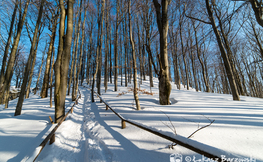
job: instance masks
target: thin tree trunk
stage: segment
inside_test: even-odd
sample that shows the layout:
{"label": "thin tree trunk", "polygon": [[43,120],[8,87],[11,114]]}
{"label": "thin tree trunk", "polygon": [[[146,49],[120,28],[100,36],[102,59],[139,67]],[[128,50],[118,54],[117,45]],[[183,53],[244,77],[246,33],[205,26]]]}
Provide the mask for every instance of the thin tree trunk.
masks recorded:
{"label": "thin tree trunk", "polygon": [[[6,43],[4,54],[2,62],[2,66],[0,76],[0,91],[1,93],[1,88],[4,81],[4,77],[6,66],[7,59],[9,51],[9,49],[13,33],[13,29],[15,21],[17,9],[18,7],[18,0],[16,0],[14,9],[11,22],[10,26],[9,31],[8,39]],[[1,100],[0,98],[0,102],[1,104]]]}
{"label": "thin tree trunk", "polygon": [[230,64],[229,59],[225,50],[221,39],[220,36],[219,32],[216,26],[212,11],[211,7],[209,3],[209,0],[206,0],[206,5],[209,17],[210,20],[215,34],[216,36],[219,47],[221,54],[221,56],[224,61],[224,63],[227,75],[230,85],[231,90],[232,92],[233,100],[240,100],[238,92],[236,85],[235,80],[232,69]]}
{"label": "thin tree trunk", "polygon": [[[72,101],[75,101],[77,97],[77,93],[75,93],[76,91],[76,85],[78,84],[77,81],[77,63],[78,47],[79,43],[80,31],[81,19],[81,15],[82,7],[81,9],[82,4],[82,0],[80,1],[80,5],[79,10],[80,10],[79,17],[78,21],[76,34],[77,34],[76,38],[76,42],[75,53],[73,54],[74,56],[74,62],[73,69],[74,73],[72,79],[73,77],[73,82],[72,91],[71,96],[72,94]],[[69,87],[70,89],[70,84]],[[73,60],[72,61],[73,63]]]}
{"label": "thin tree trunk", "polygon": [[41,0],[40,9],[38,14],[38,18],[36,24],[33,38],[31,47],[29,56],[28,61],[26,65],[24,73],[24,77],[20,93],[18,101],[15,112],[14,116],[21,115],[23,100],[24,102],[24,97],[27,83],[28,83],[29,76],[30,72],[30,68],[34,68],[33,66],[36,55],[36,53],[38,42],[39,27],[41,23],[42,13],[43,15],[43,9],[45,1],[46,0]]}
{"label": "thin tree trunk", "polygon": [[106,16],[105,25],[106,31],[105,46],[105,58],[104,67],[105,65],[104,69],[105,67],[104,72],[104,82],[105,92],[107,91],[108,85],[108,63],[109,43],[110,39],[109,41],[109,16],[110,12],[109,11],[109,6],[107,1],[106,4],[106,8],[107,8],[106,12]]}
{"label": "thin tree trunk", "polygon": [[111,31],[112,31],[111,28],[112,29],[110,24],[110,52],[109,58],[110,62],[110,82],[112,85],[112,47],[111,34],[112,34]]}
{"label": "thin tree trunk", "polygon": [[[145,29],[146,35],[146,44],[150,49],[151,45],[150,34],[150,30],[151,22],[149,22],[153,19],[151,19],[152,17],[148,14],[149,10],[148,4],[148,0],[146,2],[147,6],[145,18],[146,20],[146,31]],[[151,60],[151,57],[148,57],[148,63],[149,73],[150,87],[154,87],[153,80],[152,62],[154,60]],[[143,73],[145,73],[144,70],[145,72],[144,68],[145,70],[144,66],[144,62],[143,61],[143,66],[142,69]],[[144,60],[144,55],[142,59],[143,60]]]}
{"label": "thin tree trunk", "polygon": [[131,0],[129,0],[128,13],[129,11],[129,27],[130,37],[130,41],[132,49],[133,63],[133,70],[134,76],[133,74],[134,86],[134,97],[136,105],[137,110],[141,110],[138,96],[137,80],[137,72],[136,61],[135,50],[133,38],[132,33],[133,35],[132,30],[131,17],[131,13],[130,9],[131,5]]}
{"label": "thin tree trunk", "polygon": [[101,15],[98,17],[100,17],[100,21],[97,23],[101,23],[99,25],[99,34],[100,32],[99,36],[98,49],[99,60],[98,60],[99,62],[98,67],[97,71],[98,69],[97,76],[97,91],[100,96],[101,94],[100,90],[101,84],[101,77],[102,61],[102,44],[103,30],[104,14],[105,0],[102,0],[101,3],[102,7],[101,5]]}
{"label": "thin tree trunk", "polygon": [[41,74],[44,61],[45,52],[46,50],[47,44],[46,42],[46,46],[44,51],[43,51],[41,65],[39,68],[39,72],[36,84],[36,87],[34,89],[34,95],[35,95],[38,89],[38,86]]}
{"label": "thin tree trunk", "polygon": [[96,62],[96,67],[95,71],[93,75],[92,90],[91,89],[92,102],[95,102],[94,97],[94,90],[95,82],[95,78],[98,72],[99,64],[99,59],[101,50],[102,36],[103,20],[104,14],[104,10],[105,0],[101,0],[101,16],[99,16],[98,25],[98,35],[97,42],[96,57],[95,64]]}
{"label": "thin tree trunk", "polygon": [[46,66],[44,76],[41,92],[40,96],[42,97],[40,98],[46,98],[48,95],[48,86],[50,71],[51,61],[53,49],[54,44],[56,36],[57,23],[58,17],[58,13],[54,16],[52,16],[53,20],[54,20],[52,24],[52,34],[50,38],[50,41],[48,50],[47,55]]}
{"label": "thin tree trunk", "polygon": [[[4,77],[4,79],[2,89],[0,95],[0,99],[2,99],[5,94],[6,91],[9,91],[11,79],[13,74],[13,69],[15,61],[16,51],[17,53],[18,43],[19,43],[22,30],[25,19],[27,13],[28,7],[30,0],[27,0],[25,6],[24,11],[22,17],[20,17],[18,24],[16,36],[15,36],[11,51],[8,62],[6,70]],[[21,9],[20,12],[22,12]]]}
{"label": "thin tree trunk", "polygon": [[[68,86],[68,90],[67,95],[70,95],[70,91],[72,82],[73,74],[74,66],[76,51],[75,53],[76,48],[74,47],[76,47],[77,35],[77,27],[75,27],[74,37],[73,46],[72,54],[70,55],[72,55],[71,58],[71,64],[69,78]],[[76,14],[74,24],[76,24],[77,16],[79,14]]]}
{"label": "thin tree trunk", "polygon": [[118,34],[119,18],[119,9],[120,11],[119,7],[120,8],[119,4],[119,0],[117,0],[117,6],[116,21],[115,37],[114,53],[115,64],[114,69],[115,69],[114,78],[114,91],[117,91],[118,83],[117,78],[118,80]]}
{"label": "thin tree trunk", "polygon": [[[55,51],[54,46],[52,52],[53,50],[53,56],[50,70],[51,71],[50,80],[50,107],[52,107],[52,94],[53,80],[53,73],[54,61],[55,53],[54,49]],[[51,54],[52,56],[52,53]]]}
{"label": "thin tree trunk", "polygon": [[231,66],[233,73],[237,86],[238,90],[240,95],[244,95],[244,91],[242,86],[240,77],[238,73],[237,74],[237,70],[234,62],[234,57],[231,49],[230,48],[230,44],[228,40],[227,35],[225,34],[221,20],[219,16],[216,17],[218,17],[219,25],[222,35],[224,42],[225,47],[227,52],[227,54],[229,58],[229,62]]}
{"label": "thin tree trunk", "polygon": [[34,70],[35,65],[36,57],[38,46],[40,35],[41,34],[39,31],[37,38],[34,52],[33,54],[33,58],[31,66],[28,80],[28,84],[27,85],[25,97],[26,99],[29,98],[29,94],[32,80],[33,76]]}
{"label": "thin tree trunk", "polygon": [[93,16],[91,22],[90,26],[91,26],[90,32],[89,35],[90,33],[89,38],[89,52],[87,60],[87,65],[86,70],[87,68],[86,77],[87,84],[90,84],[90,79],[89,81],[90,75],[90,62],[92,51],[92,46],[93,38],[92,40],[93,27],[92,29],[93,23]]}
{"label": "thin tree trunk", "polygon": [[[77,77],[75,92],[74,91],[75,95],[77,95],[78,89],[78,78],[81,70],[82,64],[83,48],[85,33],[85,24],[87,9],[87,7],[85,7],[84,14],[84,19],[82,25],[82,37],[80,49],[79,64],[78,66]],[[86,0],[84,0],[84,7],[86,4]]]}
{"label": "thin tree trunk", "polygon": [[127,20],[127,16],[125,16],[124,19],[125,20],[124,23],[124,28],[123,26],[124,30],[125,35],[124,33],[125,40],[124,40],[125,56],[125,64],[124,62],[125,70],[125,87],[129,86],[128,85],[128,73],[127,75],[128,71],[127,65],[128,59],[128,31],[127,22],[128,24]]}
{"label": "thin tree trunk", "polygon": [[183,42],[182,33],[182,22],[180,22],[179,25],[180,34],[181,46],[182,53],[185,69],[186,78],[187,86],[187,90],[189,90],[189,78],[187,65],[186,60],[186,55]]}

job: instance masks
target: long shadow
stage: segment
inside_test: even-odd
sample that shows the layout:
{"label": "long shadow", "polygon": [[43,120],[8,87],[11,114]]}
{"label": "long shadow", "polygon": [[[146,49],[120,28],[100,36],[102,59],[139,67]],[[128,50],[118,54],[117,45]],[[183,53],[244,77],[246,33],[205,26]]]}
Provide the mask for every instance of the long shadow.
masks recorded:
{"label": "long shadow", "polygon": [[[255,113],[258,111],[263,111],[260,107],[254,106],[254,108],[250,107],[246,108],[245,109],[243,103],[236,108],[232,107],[230,108],[226,105],[219,106],[211,105],[208,107],[210,105],[195,105],[194,108],[189,108],[189,106],[185,106],[181,105],[177,107],[174,107],[174,105],[170,105],[163,107],[165,108],[164,112],[172,119],[173,118],[178,118],[171,115],[189,116],[189,115],[198,117],[199,116],[205,116],[210,118],[211,119],[216,119],[215,123],[225,124],[228,125],[232,124],[236,125],[259,126],[263,126],[263,114],[261,113]],[[113,109],[118,113],[119,113],[125,117],[125,113],[126,114],[134,120],[142,119],[141,115],[144,114],[152,114],[151,116],[147,115],[143,117],[143,120],[153,120],[160,117],[165,119],[166,118],[162,112],[160,111],[149,111],[146,109],[142,111],[139,112],[133,111],[133,107],[123,105],[126,103],[129,105],[131,103],[125,102],[121,102],[122,105],[118,105],[119,102],[115,102],[119,100],[114,99],[110,99],[108,102],[111,106],[111,102],[113,102]],[[212,109],[220,109],[233,110],[247,109],[248,114],[240,113],[237,110],[236,113],[232,113],[234,112],[229,113],[228,111],[224,112],[217,112],[205,111],[207,110],[211,110]],[[148,102],[152,102],[154,107],[156,106],[158,109],[162,109],[161,105],[156,104],[156,99],[147,99],[141,98],[140,101]],[[129,114],[131,110],[133,114],[138,114],[138,116]],[[250,110],[254,110],[255,114],[254,112],[252,115]],[[129,100],[133,100],[131,99],[125,99],[125,101]],[[174,111],[168,111],[169,108]],[[202,120],[197,120],[202,123]],[[243,105],[243,108],[239,108],[242,107]],[[142,103],[141,106],[143,106]]]}
{"label": "long shadow", "polygon": [[[139,148],[131,142],[132,141],[126,138],[120,133],[116,131],[110,126],[106,123],[100,115],[102,108],[99,108],[98,103],[91,103],[92,110],[94,114],[96,119],[99,123],[102,126],[112,135],[115,140],[117,140],[123,149],[114,149],[115,154],[120,155],[122,155],[119,160],[122,161],[130,162],[139,161],[158,161],[156,162],[165,161],[169,161],[170,154],[166,153],[158,152],[157,151],[141,149]],[[117,116],[116,119],[117,120],[118,120]]]}
{"label": "long shadow", "polygon": [[[42,138],[45,134],[51,127],[53,125],[47,125],[45,129],[44,129],[35,137],[23,137],[9,136],[6,138],[14,138],[14,140],[18,141],[23,140],[21,141],[26,141],[27,143],[23,142],[26,144],[23,146],[19,146],[22,150],[16,149],[18,150],[8,150],[9,152],[14,152],[18,151],[19,153],[14,157],[8,160],[7,162],[17,162],[22,161],[23,158],[27,156],[30,157],[33,152],[34,152],[35,148],[39,146],[43,139]],[[9,147],[13,149],[15,147]],[[6,141],[10,141],[9,139]],[[7,150],[3,150],[3,151],[7,151]],[[24,151],[25,149],[26,151],[26,152]],[[3,138],[2,136],[1,138]],[[2,142],[1,144],[3,144]]]}

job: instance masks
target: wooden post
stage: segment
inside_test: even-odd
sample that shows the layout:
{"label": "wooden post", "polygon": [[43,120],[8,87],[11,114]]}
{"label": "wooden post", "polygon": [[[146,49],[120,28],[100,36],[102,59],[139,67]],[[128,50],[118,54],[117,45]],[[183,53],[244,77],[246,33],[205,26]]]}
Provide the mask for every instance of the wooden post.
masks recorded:
{"label": "wooden post", "polygon": [[123,119],[121,125],[122,123],[122,129],[126,128],[126,123]]}
{"label": "wooden post", "polygon": [[55,141],[55,133],[51,136],[50,141],[49,145],[50,143],[50,145],[54,143]]}
{"label": "wooden post", "polygon": [[53,125],[54,123],[52,119],[50,115],[49,117],[50,121]]}
{"label": "wooden post", "polygon": [[108,105],[106,105],[106,110],[108,110]]}
{"label": "wooden post", "polygon": [[71,109],[71,113],[73,113],[73,106]]}

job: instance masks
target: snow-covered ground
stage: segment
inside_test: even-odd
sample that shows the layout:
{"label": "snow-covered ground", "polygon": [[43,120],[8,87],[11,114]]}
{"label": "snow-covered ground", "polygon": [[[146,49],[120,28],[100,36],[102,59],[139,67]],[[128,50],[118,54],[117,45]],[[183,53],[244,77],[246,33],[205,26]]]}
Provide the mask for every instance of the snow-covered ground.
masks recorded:
{"label": "snow-covered ground", "polygon": [[[132,92],[117,97],[119,93],[128,92],[128,88],[120,85],[120,77],[119,82],[118,92],[114,92],[114,84],[109,84],[106,94],[103,86],[101,90],[103,98],[119,113],[124,117],[154,128],[169,132],[173,132],[175,130],[177,134],[186,137],[199,128],[210,123],[210,120],[215,120],[213,124],[197,132],[191,139],[242,157],[251,157],[257,161],[263,161],[263,99],[248,97],[241,97],[241,101],[233,101],[231,95],[226,95],[200,92],[196,92],[192,89],[188,91],[183,88],[182,90],[177,90],[174,84],[171,96],[172,105],[162,106],[158,104],[158,81],[156,78],[154,87],[150,90],[148,81],[145,81],[139,86],[149,92],[152,90],[154,96],[142,94],[139,97],[142,111],[136,110]],[[200,160],[202,156],[178,145],[171,149],[168,148],[171,142],[126,123],[127,127],[121,130],[121,122],[119,118],[109,110],[105,111],[105,106],[97,97],[95,103],[90,103],[90,91],[86,88],[80,87],[82,97],[74,108],[74,112],[68,116],[56,132],[56,141],[51,145],[47,144],[39,156],[36,161],[51,162],[108,161],[118,161],[131,162],[144,161],[169,162],[172,154],[182,155],[183,160],[192,161]],[[49,98],[43,99],[37,96],[32,96],[28,99],[26,99],[23,106],[22,115],[14,117],[14,112],[17,100],[11,101],[8,109],[3,109],[3,105],[0,106],[0,162],[11,162],[26,161],[33,153],[35,149],[55,126],[50,123],[48,116],[54,116],[54,107],[49,108]],[[68,95],[66,102],[68,109],[72,103]]]}

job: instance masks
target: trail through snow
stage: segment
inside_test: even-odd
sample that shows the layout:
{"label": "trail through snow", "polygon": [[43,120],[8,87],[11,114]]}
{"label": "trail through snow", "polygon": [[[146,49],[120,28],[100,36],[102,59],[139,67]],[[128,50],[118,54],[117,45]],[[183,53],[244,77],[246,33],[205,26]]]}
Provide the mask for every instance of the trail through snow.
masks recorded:
{"label": "trail through snow", "polygon": [[75,106],[72,114],[70,114],[66,121],[65,120],[56,133],[56,142],[51,145],[47,145],[43,151],[37,159],[37,161],[51,161],[55,162],[68,161],[72,162],[85,161],[108,161],[112,161],[112,155],[103,142],[98,138],[96,136],[91,130],[98,125],[96,121],[94,116],[91,111],[90,95],[90,91],[83,89],[82,88],[81,93],[82,98],[79,100],[78,105]]}
{"label": "trail through snow", "polygon": [[[191,139],[227,152],[245,157],[256,159],[257,162],[263,161],[263,99],[241,96],[241,101],[233,101],[231,95],[216,94],[201,92],[196,92],[192,89],[187,91],[183,87],[180,91],[176,89],[176,85],[172,84],[173,88],[171,95],[171,105],[163,106],[158,104],[158,79],[154,78],[154,88],[149,88],[149,81],[143,81],[139,88],[154,92],[153,96],[140,94],[139,97],[142,110],[135,111],[133,93],[126,93],[117,97],[119,93],[128,91],[127,87],[119,86],[117,92],[113,91],[115,85],[109,84],[106,94],[104,88],[101,89],[103,99],[113,107],[115,111],[121,114],[124,118],[132,120],[147,126],[167,132],[173,132],[175,128],[177,134],[186,137],[202,126],[209,124],[209,119],[216,120],[212,125],[196,133]],[[105,105],[95,98],[96,102],[91,103],[91,95],[88,89],[80,86],[81,98],[78,105],[74,106],[74,111],[67,118],[58,129],[56,133],[56,141],[51,145],[47,144],[39,156],[36,161],[41,162],[119,162],[170,162],[170,155],[175,154],[181,155],[182,161],[193,162],[201,159],[203,156],[178,145],[173,149],[168,148],[171,142],[129,124],[125,129],[121,129],[121,120],[113,113],[109,110],[105,111]],[[14,162],[25,161],[31,157],[34,151],[43,140],[55,126],[50,123],[48,116],[54,117],[54,106],[49,108],[49,98],[42,99],[36,95],[31,95],[30,99],[25,99],[21,116],[13,116],[17,100],[10,101],[9,109],[3,109],[3,105],[0,105],[0,162]],[[72,104],[71,97],[67,95],[66,102],[67,112]]]}

